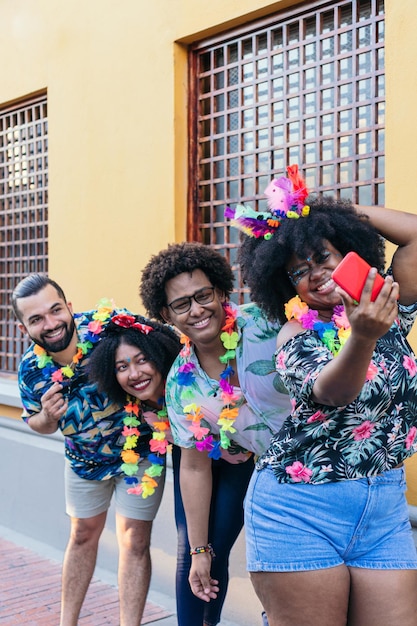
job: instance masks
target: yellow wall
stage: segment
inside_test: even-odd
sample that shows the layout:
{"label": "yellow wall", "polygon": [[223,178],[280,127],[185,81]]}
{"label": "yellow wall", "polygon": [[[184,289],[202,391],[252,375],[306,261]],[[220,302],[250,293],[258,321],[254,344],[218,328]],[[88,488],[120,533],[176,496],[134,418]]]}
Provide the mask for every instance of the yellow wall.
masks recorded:
{"label": "yellow wall", "polygon": [[49,243],[50,275],[61,283],[76,309],[92,307],[101,296],[113,297],[118,304],[141,310],[137,292],[141,269],[150,256],[172,241],[185,239],[186,192],[187,186],[186,46],[175,41],[190,41],[209,31],[247,20],[244,14],[259,15],[290,2],[269,3],[256,0],[203,1],[155,0],[151,2],[101,0],[1,0],[0,21],[2,25],[2,49],[7,52],[7,63],[3,63],[0,87],[0,105],[47,87],[48,97],[49,139]]}
{"label": "yellow wall", "polygon": [[21,419],[22,411],[20,408],[11,407],[4,404],[0,404],[0,416],[5,417],[7,417],[19,420]]}
{"label": "yellow wall", "polygon": [[[415,204],[415,165],[417,161],[417,129],[415,107],[417,96],[417,82],[414,77],[413,70],[417,57],[417,41],[415,36],[417,25],[417,6],[413,0],[403,0],[399,3],[394,0],[385,0],[386,18],[386,98],[387,105],[386,116],[386,206],[417,212]],[[417,455],[414,455],[406,464],[408,492],[407,497],[410,504],[417,506]],[[411,334],[410,339],[415,351],[417,346],[417,330],[416,325]]]}
{"label": "yellow wall", "polygon": [[[150,2],[101,0],[2,0],[0,6],[3,58],[0,86],[0,105],[47,88],[49,125],[49,238],[50,275],[62,283],[76,310],[92,306],[102,296],[114,297],[117,303],[138,310],[140,306],[137,290],[141,269],[151,255],[172,241],[185,239],[187,172],[187,44],[201,37],[299,3],[288,0],[272,3],[259,0],[154,0]],[[417,55],[416,28],[417,8],[413,0],[386,0],[386,77],[387,105],[386,128],[386,205],[413,210],[414,194],[407,179],[417,150],[414,95],[417,87],[410,70]]]}

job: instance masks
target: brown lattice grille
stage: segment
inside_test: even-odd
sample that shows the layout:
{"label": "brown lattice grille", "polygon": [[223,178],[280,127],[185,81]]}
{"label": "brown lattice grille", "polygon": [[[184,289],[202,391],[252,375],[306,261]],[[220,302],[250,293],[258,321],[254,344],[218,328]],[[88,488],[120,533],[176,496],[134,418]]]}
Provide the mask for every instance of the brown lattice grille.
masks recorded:
{"label": "brown lattice grille", "polygon": [[46,96],[44,96],[22,104],[17,108],[0,111],[0,372],[5,373],[15,373],[21,356],[27,344],[24,340],[10,311],[10,295],[19,280],[31,272],[47,272],[48,266],[48,129]]}
{"label": "brown lattice grille", "polygon": [[267,206],[261,194],[272,177],[282,175],[289,164],[298,163],[310,190],[348,198],[360,204],[384,204],[384,143],[385,127],[384,42],[384,0],[343,0],[338,2],[303,3],[303,12],[281,13],[246,30],[229,34],[221,40],[199,43],[191,52],[190,64],[191,158],[190,221],[189,236],[219,248],[230,260],[236,274],[240,302],[248,297],[241,285],[236,258],[238,234],[224,222],[224,205],[244,202],[262,210]]}

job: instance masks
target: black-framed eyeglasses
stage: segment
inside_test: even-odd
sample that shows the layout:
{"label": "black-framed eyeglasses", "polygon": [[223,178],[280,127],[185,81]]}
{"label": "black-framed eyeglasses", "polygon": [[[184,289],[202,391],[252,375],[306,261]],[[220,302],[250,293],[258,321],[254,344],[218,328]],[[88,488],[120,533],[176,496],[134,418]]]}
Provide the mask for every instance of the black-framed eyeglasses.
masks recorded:
{"label": "black-framed eyeglasses", "polygon": [[303,279],[309,275],[313,268],[313,267],[318,266],[325,264],[332,254],[332,252],[326,249],[314,254],[310,257],[308,257],[301,263],[297,267],[293,267],[288,270],[287,274],[293,286],[296,287]]}
{"label": "black-framed eyeglasses", "polygon": [[192,300],[195,300],[198,304],[202,305],[206,305],[211,303],[214,299],[215,287],[205,287],[196,291],[193,295],[181,297],[176,299],[167,305],[174,313],[178,314],[182,314],[188,312],[191,308],[192,304]]}

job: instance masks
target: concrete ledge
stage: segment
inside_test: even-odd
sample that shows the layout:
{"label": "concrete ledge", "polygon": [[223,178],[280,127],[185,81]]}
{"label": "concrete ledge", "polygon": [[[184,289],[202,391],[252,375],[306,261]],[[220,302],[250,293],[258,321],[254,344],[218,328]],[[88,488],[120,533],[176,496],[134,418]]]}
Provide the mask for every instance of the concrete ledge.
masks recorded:
{"label": "concrete ledge", "polygon": [[21,433],[25,435],[35,437],[44,441],[53,440],[63,442],[64,438],[62,434],[59,430],[54,433],[47,435],[38,433],[33,430],[22,420],[17,420],[6,417],[0,416],[0,429],[5,429],[2,434],[4,437],[7,430],[11,433]]}
{"label": "concrete ledge", "polygon": [[19,394],[17,379],[8,378],[0,377],[0,404],[2,404],[13,407],[21,407],[20,395]]}

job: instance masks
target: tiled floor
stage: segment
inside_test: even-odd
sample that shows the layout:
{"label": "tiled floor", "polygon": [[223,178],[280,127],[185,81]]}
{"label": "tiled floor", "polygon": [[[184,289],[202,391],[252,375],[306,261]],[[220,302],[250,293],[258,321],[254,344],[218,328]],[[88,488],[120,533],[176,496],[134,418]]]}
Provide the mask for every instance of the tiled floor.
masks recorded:
{"label": "tiled floor", "polygon": [[[59,625],[60,600],[61,564],[44,558],[33,552],[0,538],[0,624],[7,626],[21,625],[30,626],[55,626]],[[93,579],[88,591],[79,620],[79,626],[101,626],[108,625],[115,626],[119,623],[118,596],[116,588],[112,586]],[[147,601],[142,624],[150,624],[166,618],[173,613],[162,607]]]}

